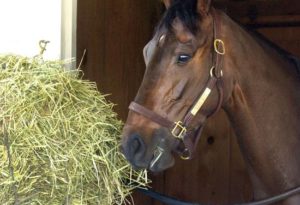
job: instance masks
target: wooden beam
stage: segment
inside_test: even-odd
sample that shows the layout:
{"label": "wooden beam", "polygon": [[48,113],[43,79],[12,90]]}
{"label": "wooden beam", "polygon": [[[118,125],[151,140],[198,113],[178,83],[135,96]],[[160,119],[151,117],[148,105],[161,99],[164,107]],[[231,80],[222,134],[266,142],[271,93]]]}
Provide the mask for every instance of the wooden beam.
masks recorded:
{"label": "wooden beam", "polygon": [[271,0],[267,1],[257,0],[215,0],[214,3],[215,7],[220,8],[225,11],[228,15],[234,18],[240,18],[255,14],[258,16],[268,16],[295,15],[300,15],[300,1],[298,0]]}
{"label": "wooden beam", "polygon": [[300,26],[300,15],[281,15],[277,16],[260,16],[255,19],[251,19],[248,17],[244,17],[236,20],[238,21],[244,25],[251,27],[259,28],[264,27],[296,27]]}

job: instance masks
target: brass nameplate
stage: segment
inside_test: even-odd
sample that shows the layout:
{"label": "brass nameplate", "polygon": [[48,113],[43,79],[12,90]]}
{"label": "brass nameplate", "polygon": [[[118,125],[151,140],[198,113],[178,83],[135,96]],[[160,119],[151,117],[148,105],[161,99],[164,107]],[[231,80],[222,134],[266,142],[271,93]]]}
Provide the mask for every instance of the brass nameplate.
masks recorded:
{"label": "brass nameplate", "polygon": [[201,108],[207,99],[211,92],[211,89],[210,88],[206,88],[204,92],[199,99],[191,111],[191,114],[195,116]]}

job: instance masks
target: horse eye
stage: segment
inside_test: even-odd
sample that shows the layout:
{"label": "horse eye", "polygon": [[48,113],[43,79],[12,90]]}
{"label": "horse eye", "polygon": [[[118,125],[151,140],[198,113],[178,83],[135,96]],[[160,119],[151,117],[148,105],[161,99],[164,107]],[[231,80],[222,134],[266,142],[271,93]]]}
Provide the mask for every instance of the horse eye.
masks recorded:
{"label": "horse eye", "polygon": [[191,58],[191,56],[184,54],[182,54],[178,56],[177,59],[176,63],[179,64],[184,64],[188,62]]}

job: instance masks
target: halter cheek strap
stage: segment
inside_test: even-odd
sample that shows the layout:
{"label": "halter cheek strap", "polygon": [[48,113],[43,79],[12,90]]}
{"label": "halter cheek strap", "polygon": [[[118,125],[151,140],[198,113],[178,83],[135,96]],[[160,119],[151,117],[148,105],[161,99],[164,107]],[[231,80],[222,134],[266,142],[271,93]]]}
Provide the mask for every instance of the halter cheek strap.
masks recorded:
{"label": "halter cheek strap", "polygon": [[[211,75],[202,94],[197,99],[193,106],[190,110],[185,116],[183,120],[181,121],[174,122],[158,114],[135,102],[131,102],[129,109],[143,116],[164,127],[169,129],[173,136],[177,139],[182,141],[185,147],[180,154],[183,159],[190,159],[195,151],[203,129],[206,119],[215,113],[219,110],[222,104],[223,96],[223,91],[222,86],[218,86],[219,82],[222,79],[217,78],[213,75]],[[217,85],[219,96],[218,104],[213,113],[208,115],[201,109],[213,90]]]}
{"label": "halter cheek strap", "polygon": [[[222,80],[223,74],[221,66],[223,58],[222,58],[225,53],[225,46],[223,41],[217,36],[217,32],[220,28],[218,17],[214,9],[212,11],[214,23],[214,27],[213,60],[214,63],[210,70],[209,78],[204,89],[200,93],[193,105],[188,112],[184,117],[182,121],[174,122],[158,114],[135,102],[132,102],[129,107],[129,109],[141,115],[164,127],[169,129],[173,136],[183,142],[185,148],[180,154],[183,159],[191,159],[195,150],[201,135],[206,119],[218,111],[221,107],[223,100],[223,91]],[[210,114],[205,113],[202,108],[205,103],[215,88],[217,88],[219,95],[218,103],[214,111]]]}

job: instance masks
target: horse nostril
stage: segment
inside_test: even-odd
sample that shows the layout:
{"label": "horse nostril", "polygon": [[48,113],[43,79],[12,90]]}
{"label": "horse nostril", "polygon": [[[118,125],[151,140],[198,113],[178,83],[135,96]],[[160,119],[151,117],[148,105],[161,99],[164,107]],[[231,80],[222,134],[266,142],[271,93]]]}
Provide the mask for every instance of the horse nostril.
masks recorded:
{"label": "horse nostril", "polygon": [[137,139],[132,140],[132,145],[131,146],[133,154],[134,153],[138,152],[139,148],[141,145],[140,140],[136,138]]}
{"label": "horse nostril", "polygon": [[131,136],[128,141],[127,145],[129,157],[132,158],[130,159],[142,157],[145,151],[145,146],[144,142],[140,136],[136,134],[132,136]]}

